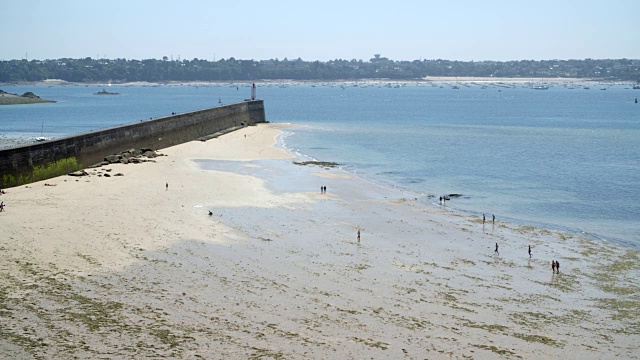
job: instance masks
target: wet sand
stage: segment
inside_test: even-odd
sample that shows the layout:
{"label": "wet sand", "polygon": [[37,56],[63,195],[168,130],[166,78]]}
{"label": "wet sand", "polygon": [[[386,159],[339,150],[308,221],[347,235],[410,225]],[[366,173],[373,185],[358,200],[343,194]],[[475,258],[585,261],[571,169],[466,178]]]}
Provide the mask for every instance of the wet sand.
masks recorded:
{"label": "wet sand", "polygon": [[[481,359],[554,358],[573,359],[638,358],[640,327],[640,252],[559,232],[501,222],[483,224],[480,217],[464,215],[433,204],[434,199],[380,187],[338,169],[293,165],[293,157],[275,146],[279,125],[271,124],[245,128],[205,143],[192,142],[163,150],[156,163],[112,165],[110,174],[123,173],[122,177],[103,177],[104,167],[83,178],[62,177],[11,189],[0,198],[8,207],[0,215],[0,358],[20,359],[43,358],[100,358],[315,359],[335,358],[414,359],[477,358]],[[551,274],[551,260],[560,261],[560,274]],[[493,254],[496,241],[500,247],[500,255]],[[532,245],[532,259],[527,255],[527,245]],[[320,194],[320,186],[327,186],[327,194]]]}

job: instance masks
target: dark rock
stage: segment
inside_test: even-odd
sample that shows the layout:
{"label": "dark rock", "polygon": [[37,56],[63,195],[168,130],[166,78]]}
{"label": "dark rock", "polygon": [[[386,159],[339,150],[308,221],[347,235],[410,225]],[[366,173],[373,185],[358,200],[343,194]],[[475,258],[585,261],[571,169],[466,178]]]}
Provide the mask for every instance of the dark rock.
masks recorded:
{"label": "dark rock", "polygon": [[75,177],[84,176],[88,176],[89,174],[84,170],[81,170],[67,174],[70,176],[77,176]]}
{"label": "dark rock", "polygon": [[118,173],[113,176],[125,176],[121,173]]}
{"label": "dark rock", "polygon": [[157,156],[155,152],[153,151],[144,151],[142,155],[148,158],[153,158]]}
{"label": "dark rock", "polygon": [[121,158],[121,155],[111,155],[107,156],[103,159],[109,163],[114,163],[118,162]]}
{"label": "dark rock", "polygon": [[111,169],[103,169],[107,172],[111,172],[113,170]]}
{"label": "dark rock", "polygon": [[123,164],[127,164],[129,162],[128,159],[124,158],[121,158],[119,162]]}
{"label": "dark rock", "polygon": [[315,165],[325,167],[335,167],[339,165],[338,163],[332,162],[313,161],[297,162],[294,161],[294,164],[302,166],[311,165]]}
{"label": "dark rock", "polygon": [[103,174],[104,177],[111,177],[111,175],[107,173]]}
{"label": "dark rock", "polygon": [[455,198],[463,196],[462,194],[457,194],[453,193],[455,194],[450,194],[447,196],[452,197],[454,197]]}

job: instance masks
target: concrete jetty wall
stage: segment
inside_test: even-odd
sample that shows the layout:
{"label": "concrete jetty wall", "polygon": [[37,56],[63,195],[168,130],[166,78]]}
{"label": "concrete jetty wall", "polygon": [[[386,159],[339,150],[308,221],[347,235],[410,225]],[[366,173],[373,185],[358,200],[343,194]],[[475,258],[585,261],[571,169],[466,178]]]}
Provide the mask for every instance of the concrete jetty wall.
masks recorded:
{"label": "concrete jetty wall", "polygon": [[150,148],[156,150],[187,142],[236,127],[251,125],[266,121],[263,100],[255,100],[143,121],[56,139],[39,143],[0,150],[0,188],[15,186],[64,174],[103,161],[105,156],[132,149]]}

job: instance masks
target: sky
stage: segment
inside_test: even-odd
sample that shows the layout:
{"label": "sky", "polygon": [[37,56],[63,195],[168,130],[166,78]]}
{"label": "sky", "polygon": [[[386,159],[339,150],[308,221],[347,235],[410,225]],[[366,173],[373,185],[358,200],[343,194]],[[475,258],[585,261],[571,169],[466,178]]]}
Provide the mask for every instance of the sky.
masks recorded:
{"label": "sky", "polygon": [[23,59],[96,58],[159,59],[165,56],[170,58],[218,60],[224,58],[263,60],[301,58],[306,61],[344,59],[368,60],[376,54],[395,60],[443,59],[468,61],[497,60],[586,59],[640,59],[640,0],[553,0],[524,1],[520,0],[435,1],[427,0],[366,1],[330,0],[317,1],[243,0],[212,1],[208,0],[106,0],[102,1],[72,0],[0,0],[0,60]]}

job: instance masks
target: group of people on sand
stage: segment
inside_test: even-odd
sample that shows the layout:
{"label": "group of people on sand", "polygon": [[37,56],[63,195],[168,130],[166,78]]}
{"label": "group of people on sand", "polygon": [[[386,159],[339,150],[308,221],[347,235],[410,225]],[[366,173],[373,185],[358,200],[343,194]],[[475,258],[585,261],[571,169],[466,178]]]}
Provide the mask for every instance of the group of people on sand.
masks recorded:
{"label": "group of people on sand", "polygon": [[[559,268],[560,266],[558,261],[553,260],[552,263],[552,270],[554,274],[559,274]],[[494,253],[498,255],[499,255],[499,247],[497,242],[495,245],[495,249]],[[528,253],[530,259],[532,256],[532,252],[531,245],[529,245],[528,248]],[[359,238],[359,231],[358,233],[358,240]]]}
{"label": "group of people on sand", "polygon": [[[484,213],[482,216],[482,222],[484,226],[486,222],[486,218]],[[495,225],[495,216],[496,215],[492,214],[492,224]]]}
{"label": "group of people on sand", "polygon": [[327,187],[325,186],[321,186],[321,194],[326,194]]}

